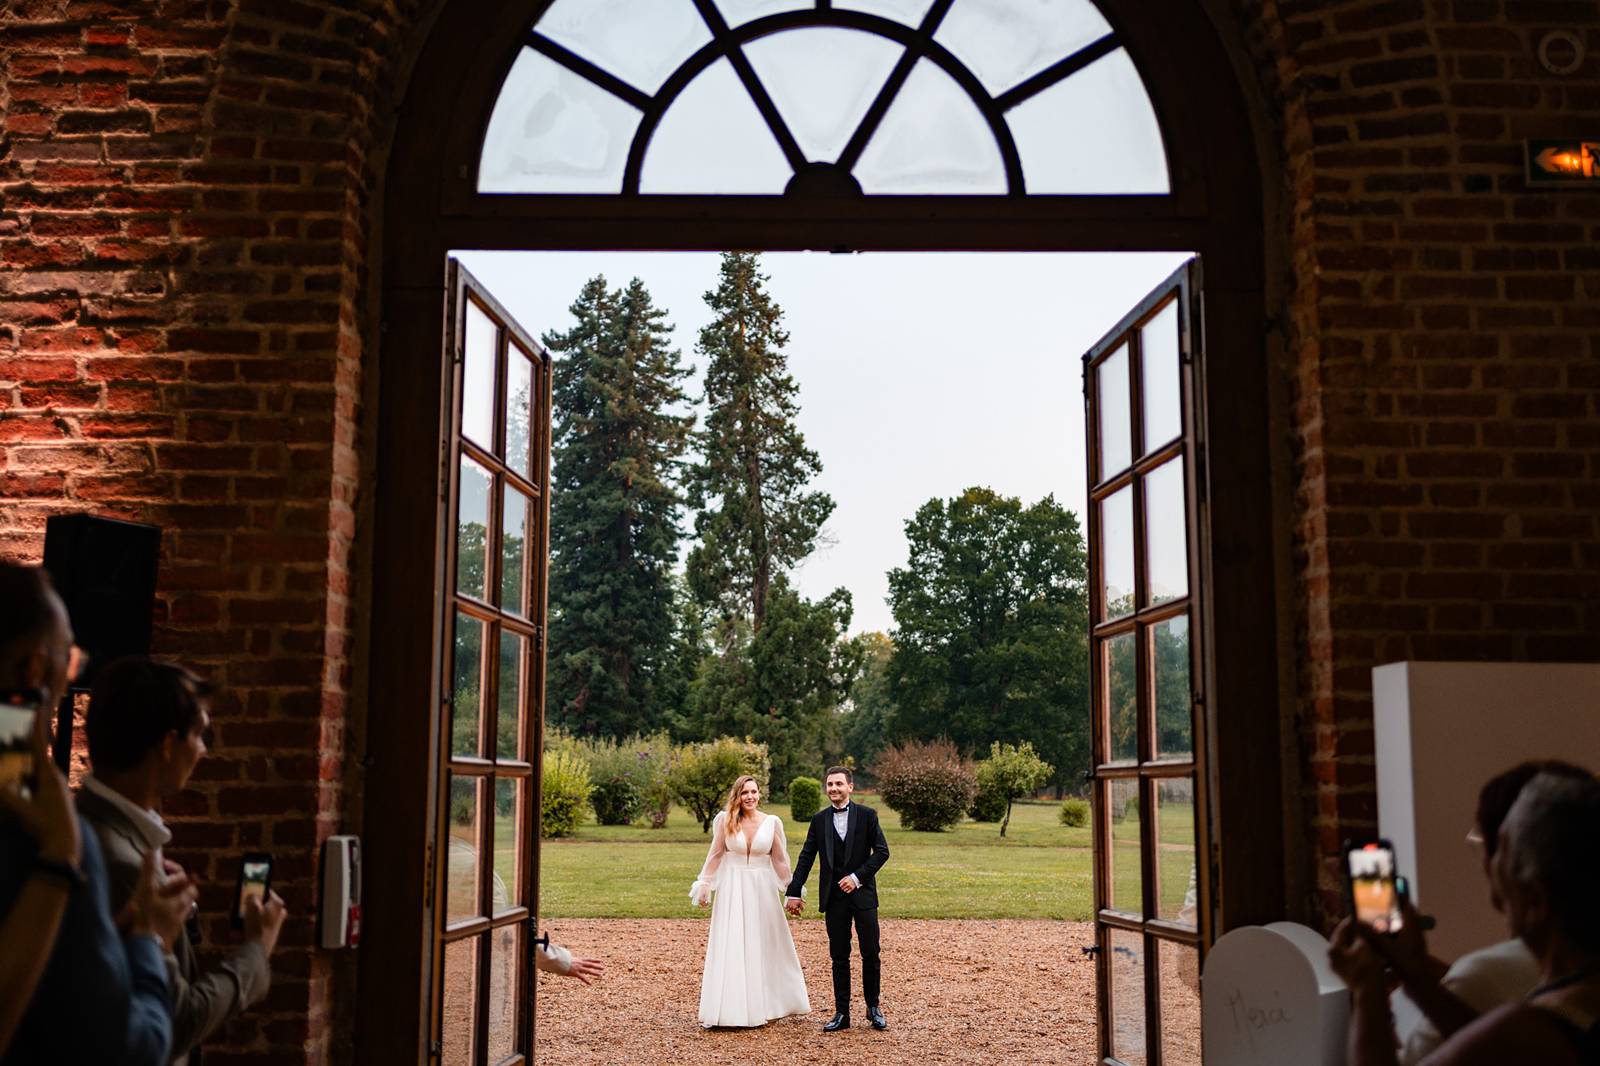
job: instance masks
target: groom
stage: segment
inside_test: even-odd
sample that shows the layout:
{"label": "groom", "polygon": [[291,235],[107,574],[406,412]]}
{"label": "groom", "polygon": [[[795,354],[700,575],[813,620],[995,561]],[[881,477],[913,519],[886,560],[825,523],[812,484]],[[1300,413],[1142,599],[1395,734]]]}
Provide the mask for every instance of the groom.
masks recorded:
{"label": "groom", "polygon": [[867,1018],[875,1030],[887,1029],[887,1023],[879,1007],[880,978],[879,935],[875,874],[887,861],[890,853],[875,810],[850,802],[854,777],[848,768],[834,765],[825,773],[825,786],[831,805],[814,815],[787,892],[786,910],[797,915],[803,910],[803,888],[820,848],[823,855],[819,907],[825,916],[830,947],[836,1014],[823,1028],[828,1033],[849,1028],[851,921],[860,943]]}

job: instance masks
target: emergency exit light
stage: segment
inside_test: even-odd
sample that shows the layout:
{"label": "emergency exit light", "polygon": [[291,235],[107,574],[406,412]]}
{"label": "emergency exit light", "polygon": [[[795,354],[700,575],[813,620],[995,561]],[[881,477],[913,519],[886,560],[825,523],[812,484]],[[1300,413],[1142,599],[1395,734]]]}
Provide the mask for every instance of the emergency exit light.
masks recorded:
{"label": "emergency exit light", "polygon": [[1600,188],[1600,135],[1592,139],[1566,139],[1560,140],[1530,139],[1525,142],[1525,163],[1527,184],[1531,186],[1548,186]]}

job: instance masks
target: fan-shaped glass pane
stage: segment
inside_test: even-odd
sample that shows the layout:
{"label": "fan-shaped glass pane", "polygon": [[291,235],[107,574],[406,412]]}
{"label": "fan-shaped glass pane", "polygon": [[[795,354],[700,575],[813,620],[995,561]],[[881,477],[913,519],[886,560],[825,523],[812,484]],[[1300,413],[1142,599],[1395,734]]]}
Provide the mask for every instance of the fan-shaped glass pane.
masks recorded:
{"label": "fan-shaped glass pane", "polygon": [[1125,50],[1119,49],[1010,110],[1006,115],[1021,156],[1028,193],[1120,194],[1167,193],[1170,189],[1164,146],[1156,116],[1139,75]]}
{"label": "fan-shaped glass pane", "polygon": [[934,38],[970,67],[991,93],[997,95],[1112,31],[1091,0],[958,0],[943,20]]}
{"label": "fan-shaped glass pane", "polygon": [[536,31],[644,92],[653,94],[682,61],[710,40],[710,32],[691,0],[556,0],[536,24]]}
{"label": "fan-shaped glass pane", "polygon": [[687,193],[782,194],[793,172],[730,63],[723,58],[693,80],[667,110],[646,151],[639,188],[645,193]]}
{"label": "fan-shaped glass pane", "polygon": [[903,47],[891,40],[855,30],[832,28],[814,28],[789,31],[760,38],[745,46],[744,51],[808,160],[829,163],[837,159],[903,53]]}
{"label": "fan-shaped glass pane", "polygon": [[931,6],[932,0],[835,0],[834,7],[853,10],[881,16],[911,27],[918,27]]}
{"label": "fan-shaped glass pane", "polygon": [[1004,194],[1007,190],[1004,166],[991,129],[974,102],[950,76],[927,59],[919,61],[868,144],[854,172],[865,194]]}
{"label": "fan-shaped glass pane", "polygon": [[[715,0],[716,5],[731,28],[768,15],[811,8],[815,6],[812,0]],[[687,6],[692,6],[691,0],[647,0],[651,3],[664,2],[680,2]]]}
{"label": "fan-shaped glass pane", "polygon": [[497,193],[619,193],[630,144],[639,119],[637,109],[539,53],[524,48],[508,74],[490,119],[479,162],[478,191]]}

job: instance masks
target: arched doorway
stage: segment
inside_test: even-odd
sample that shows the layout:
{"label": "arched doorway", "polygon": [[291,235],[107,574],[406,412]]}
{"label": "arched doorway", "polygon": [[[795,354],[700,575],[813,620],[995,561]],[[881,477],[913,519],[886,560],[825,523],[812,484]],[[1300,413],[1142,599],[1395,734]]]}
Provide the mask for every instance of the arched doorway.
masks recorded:
{"label": "arched doorway", "polygon": [[[389,168],[385,210],[375,563],[373,681],[367,858],[374,883],[360,993],[361,1055],[375,1062],[428,1058],[434,1040],[441,953],[440,826],[450,770],[443,591],[448,556],[455,368],[440,353],[459,350],[446,255],[452,249],[1194,250],[1207,265],[1194,368],[1194,494],[1190,519],[1196,564],[1196,692],[1204,695],[1201,778],[1205,822],[1200,944],[1230,927],[1283,914],[1283,802],[1279,760],[1275,617],[1263,297],[1262,217],[1256,151],[1234,76],[1212,29],[1196,6],[1154,11],[1144,4],[1059,4],[1079,20],[1053,53],[1019,62],[971,47],[976,24],[957,32],[973,0],[683,0],[679,21],[648,35],[671,53],[623,72],[600,65],[606,51],[573,43],[574,27],[542,24],[562,3],[483,11],[447,7],[415,68]],[[1085,71],[1106,71],[1123,62],[1147,90],[1165,180],[1119,189],[1052,162],[1050,137],[1069,127],[1053,107]],[[761,76],[777,40],[852,33],[883,82],[861,121],[844,128],[785,121],[782,81]],[[939,168],[875,150],[875,132],[932,108],[988,136],[986,147]],[[673,106],[703,88],[722,101],[748,93],[741,123],[771,141],[712,172],[716,148],[673,129]],[[536,143],[562,115],[497,108],[506,79],[578,100],[598,139],[575,165]]]}

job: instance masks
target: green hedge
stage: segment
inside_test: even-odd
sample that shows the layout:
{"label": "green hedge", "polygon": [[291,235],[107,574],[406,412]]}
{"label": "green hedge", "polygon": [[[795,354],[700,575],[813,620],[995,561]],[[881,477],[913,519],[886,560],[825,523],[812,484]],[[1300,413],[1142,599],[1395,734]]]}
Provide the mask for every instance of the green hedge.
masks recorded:
{"label": "green hedge", "polygon": [[808,776],[798,776],[791,781],[789,787],[789,800],[792,820],[802,823],[807,822],[822,808],[823,789],[821,782]]}

